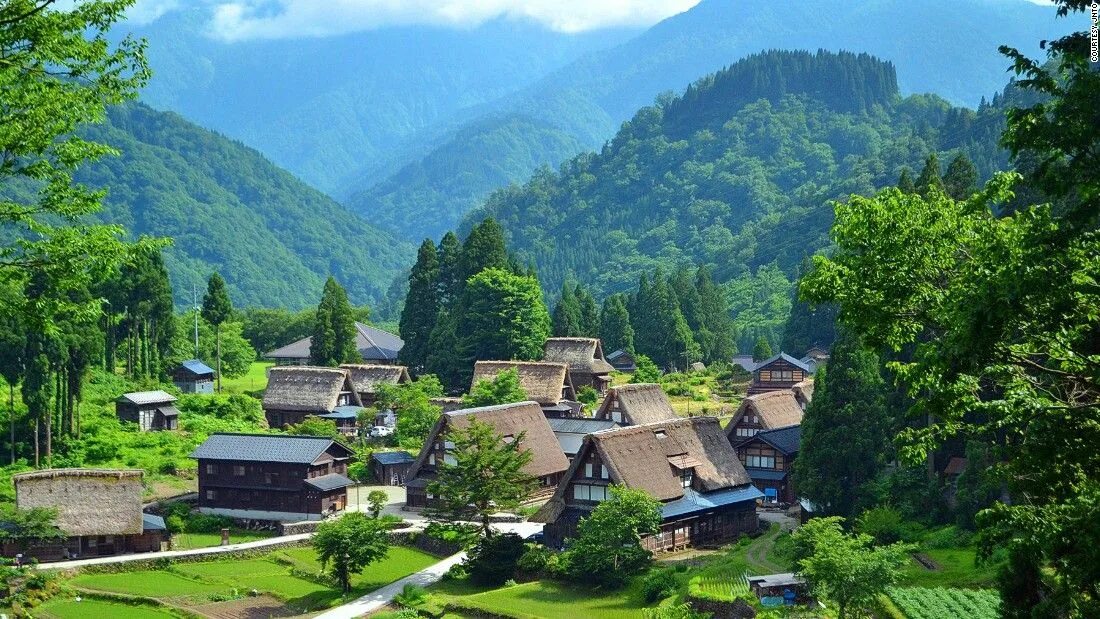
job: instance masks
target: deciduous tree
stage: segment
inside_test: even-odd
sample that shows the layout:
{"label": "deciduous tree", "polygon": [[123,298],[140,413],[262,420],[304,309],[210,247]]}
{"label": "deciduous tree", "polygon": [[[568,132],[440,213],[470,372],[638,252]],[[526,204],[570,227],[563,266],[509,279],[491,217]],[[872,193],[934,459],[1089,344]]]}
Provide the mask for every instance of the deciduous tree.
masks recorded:
{"label": "deciduous tree", "polygon": [[470,408],[513,403],[527,400],[528,396],[521,385],[517,369],[511,368],[500,373],[491,379],[479,380],[463,398],[463,407]]}
{"label": "deciduous tree", "polygon": [[651,560],[651,553],[641,546],[641,536],[658,533],[662,519],[660,503],[643,491],[614,485],[609,488],[610,498],[599,503],[577,526],[577,538],[568,541],[568,563],[570,577],[581,582],[618,586],[647,566]]}
{"label": "deciduous tree", "polygon": [[350,579],[371,564],[385,557],[390,547],[388,529],[383,521],[369,517],[359,512],[349,512],[334,520],[328,520],[319,524],[315,533],[311,539],[311,545],[316,551],[323,568],[328,570],[339,583],[345,595],[351,591]]}

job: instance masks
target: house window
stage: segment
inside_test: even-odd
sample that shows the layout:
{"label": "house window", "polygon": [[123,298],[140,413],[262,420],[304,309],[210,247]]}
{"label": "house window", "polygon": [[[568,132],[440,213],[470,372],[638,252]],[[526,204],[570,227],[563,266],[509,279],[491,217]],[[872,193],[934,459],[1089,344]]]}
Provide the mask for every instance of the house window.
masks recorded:
{"label": "house window", "polygon": [[611,416],[612,420],[616,423],[622,423],[623,419],[621,411],[612,411]]}
{"label": "house window", "polygon": [[774,456],[748,455],[747,458],[747,466],[757,468],[768,468],[770,469],[775,468],[775,460]]}
{"label": "house window", "polygon": [[450,450],[455,448],[455,443],[452,441],[445,441],[444,444],[444,449]]}
{"label": "house window", "polygon": [[429,463],[430,465],[434,465],[436,464],[436,460],[435,453],[430,453],[429,456]]}
{"label": "house window", "polygon": [[758,430],[754,428],[744,428],[740,427],[736,429],[736,435],[739,437],[749,437],[753,436],[757,434]]}
{"label": "house window", "polygon": [[584,472],[585,477],[589,478],[593,478],[593,463],[586,463],[585,466],[585,474]]}
{"label": "house window", "polygon": [[693,479],[693,469],[689,468],[690,469],[681,469],[680,474],[681,486],[686,489],[691,487]]}
{"label": "house window", "polygon": [[209,475],[216,475],[218,472],[218,468],[216,464],[205,464],[205,473]]}
{"label": "house window", "polygon": [[573,489],[574,499],[586,501],[604,501],[607,497],[607,490],[606,486],[598,485],[578,484],[574,484]]}
{"label": "house window", "polygon": [[215,500],[216,498],[216,491],[214,490],[206,490],[205,492],[205,496],[207,500]]}
{"label": "house window", "polygon": [[234,465],[233,472],[234,476],[244,476],[246,473],[246,467],[242,465]]}
{"label": "house window", "polygon": [[656,430],[655,429],[654,434],[657,439],[663,439],[667,437],[667,433],[663,430]]}
{"label": "house window", "polygon": [[446,453],[443,459],[445,464],[453,466],[457,465],[457,461],[456,457],[449,453]]}
{"label": "house window", "polygon": [[606,466],[605,465],[601,465],[601,478],[603,479],[607,479],[609,478],[609,474]]}

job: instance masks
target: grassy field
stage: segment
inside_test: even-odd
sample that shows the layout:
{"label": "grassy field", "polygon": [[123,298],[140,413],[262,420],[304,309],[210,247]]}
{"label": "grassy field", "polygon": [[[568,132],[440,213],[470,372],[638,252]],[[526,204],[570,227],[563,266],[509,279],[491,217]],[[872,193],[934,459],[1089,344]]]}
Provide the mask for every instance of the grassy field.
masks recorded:
{"label": "grassy field", "polygon": [[247,373],[241,377],[233,378],[223,377],[222,386],[224,393],[253,393],[261,391],[265,389],[267,384],[267,379],[266,370],[274,365],[273,362],[265,361],[257,361],[252,363]]}
{"label": "grassy field", "polygon": [[634,587],[618,591],[605,591],[585,589],[551,581],[538,581],[490,590],[479,589],[462,580],[439,583],[430,590],[439,603],[454,602],[465,607],[484,611],[554,619],[576,619],[580,617],[596,619],[636,619],[646,606]]}
{"label": "grassy field", "polygon": [[79,601],[72,599],[52,601],[36,609],[36,616],[45,618],[60,619],[115,619],[122,616],[128,619],[176,619],[180,616],[169,610],[148,605],[134,605],[102,600],[86,599]]}
{"label": "grassy field", "polygon": [[70,583],[80,588],[152,598],[165,598],[204,595],[225,592],[228,588],[224,584],[194,580],[177,574],[162,570],[151,571],[87,574],[78,575]]}
{"label": "grassy field", "polygon": [[940,570],[928,570],[914,560],[904,569],[904,582],[905,586],[927,587],[991,588],[995,586],[997,568],[993,565],[979,565],[975,563],[976,551],[972,549],[959,549],[933,549],[923,552],[940,566]]}
{"label": "grassy field", "polygon": [[[173,536],[172,541],[173,549],[180,550],[218,546],[221,542],[221,533],[181,533]],[[259,531],[237,530],[230,530],[229,540],[231,544],[250,542],[268,538],[273,535],[273,531]]]}

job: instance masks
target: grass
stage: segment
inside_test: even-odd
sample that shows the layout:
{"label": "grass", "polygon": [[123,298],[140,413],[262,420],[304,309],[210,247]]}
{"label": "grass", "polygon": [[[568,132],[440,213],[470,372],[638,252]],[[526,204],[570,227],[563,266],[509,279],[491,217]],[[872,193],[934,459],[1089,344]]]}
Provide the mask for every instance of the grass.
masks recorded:
{"label": "grass", "polygon": [[574,619],[581,617],[596,619],[635,619],[641,615],[641,610],[646,607],[633,587],[617,591],[593,590],[550,581],[538,581],[490,590],[480,590],[464,580],[439,583],[430,590],[441,603],[454,602],[471,609],[517,617],[537,617],[545,619]]}
{"label": "grass", "polygon": [[58,619],[114,619],[118,617],[125,617],[129,619],[177,619],[177,615],[168,610],[148,605],[127,604],[103,600],[85,599],[78,601],[74,599],[52,601],[38,608],[39,616],[50,617]]}
{"label": "grass", "polygon": [[908,586],[925,587],[993,588],[996,584],[997,567],[993,565],[975,565],[976,551],[972,548],[953,548],[949,549],[931,549],[923,552],[940,566],[941,570],[928,570],[914,560],[904,570],[904,584]]}
{"label": "grass", "polygon": [[256,393],[265,389],[267,385],[267,369],[273,366],[273,362],[267,361],[254,361],[250,366],[248,371],[245,375],[235,378],[222,377],[222,388],[224,393]]}
{"label": "grass", "polygon": [[70,582],[75,586],[88,589],[153,598],[164,598],[211,594],[226,591],[229,587],[223,584],[194,580],[163,570],[150,571],[110,573],[79,575]]}
{"label": "grass", "polygon": [[[221,544],[221,533],[182,533],[172,536],[173,550],[184,550],[217,546]],[[231,544],[250,542],[269,538],[273,536],[273,531],[253,531],[232,529],[229,535],[229,540]]]}

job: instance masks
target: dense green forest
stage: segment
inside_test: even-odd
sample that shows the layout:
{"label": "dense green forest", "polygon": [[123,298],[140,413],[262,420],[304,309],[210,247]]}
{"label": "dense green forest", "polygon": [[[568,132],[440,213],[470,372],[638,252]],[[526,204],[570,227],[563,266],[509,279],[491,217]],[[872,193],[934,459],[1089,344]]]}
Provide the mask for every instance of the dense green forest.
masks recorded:
{"label": "dense green forest", "polygon": [[765,331],[776,345],[791,306],[791,284],[804,258],[827,247],[833,201],[896,183],[903,170],[915,177],[929,154],[938,152],[945,162],[959,152],[968,156],[983,178],[1008,163],[996,140],[1003,126],[1003,96],[974,110],[954,107],[936,96],[899,96],[893,66],[865,55],[816,53],[770,52],[750,57],[693,84],[682,97],[662,96],[655,105],[641,109],[600,152],[580,154],[555,171],[543,168],[524,186],[496,191],[469,221],[491,216],[501,223],[518,260],[535,264],[545,290],[555,295],[565,280],[574,279],[590,287],[597,298],[634,288],[640,275],[661,266],[669,273],[684,265],[711,264],[716,281],[726,283],[731,309],[742,325]]}
{"label": "dense green forest", "polygon": [[178,306],[191,304],[193,288],[201,291],[210,272],[217,271],[224,276],[234,303],[239,306],[302,308],[315,304],[317,294],[330,274],[341,280],[355,304],[371,303],[383,297],[388,286],[412,256],[412,247],[390,237],[278,167],[251,148],[190,123],[174,113],[159,112],[141,104],[131,103],[109,109],[107,123],[87,127],[83,133],[90,139],[108,144],[122,152],[119,156],[104,158],[80,171],[78,180],[91,186],[109,188],[103,211],[96,216],[103,221],[123,225],[132,236],[147,235],[172,238],[174,244],[164,252]]}

